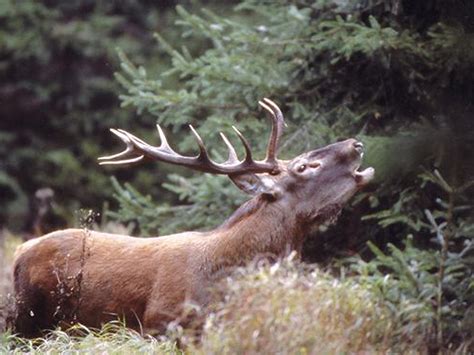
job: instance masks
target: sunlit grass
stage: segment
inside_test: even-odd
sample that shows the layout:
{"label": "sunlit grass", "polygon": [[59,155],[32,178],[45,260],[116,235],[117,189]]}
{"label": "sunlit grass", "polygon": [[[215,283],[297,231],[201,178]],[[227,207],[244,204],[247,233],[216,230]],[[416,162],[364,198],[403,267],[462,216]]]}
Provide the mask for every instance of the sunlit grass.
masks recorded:
{"label": "sunlit grass", "polygon": [[144,337],[135,331],[126,328],[122,325],[118,323],[109,323],[99,330],[93,330],[81,325],[76,325],[67,331],[57,330],[51,332],[46,336],[42,338],[28,339],[19,338],[9,333],[5,333],[0,336],[0,353],[19,354],[25,353],[34,354],[136,354],[182,354],[174,342],[166,339],[159,339],[149,336]]}

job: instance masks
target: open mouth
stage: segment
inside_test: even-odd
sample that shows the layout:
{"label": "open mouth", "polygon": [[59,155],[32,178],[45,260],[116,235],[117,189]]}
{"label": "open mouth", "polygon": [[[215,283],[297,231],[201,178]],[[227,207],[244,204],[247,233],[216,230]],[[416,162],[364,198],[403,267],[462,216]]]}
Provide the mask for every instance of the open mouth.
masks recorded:
{"label": "open mouth", "polygon": [[353,174],[355,178],[358,185],[364,185],[371,181],[373,179],[375,171],[372,167],[369,167],[361,171],[357,171],[360,167],[362,158],[364,154],[363,149],[363,145],[360,141],[354,144],[355,151],[356,150],[359,154],[359,158],[354,169]]}

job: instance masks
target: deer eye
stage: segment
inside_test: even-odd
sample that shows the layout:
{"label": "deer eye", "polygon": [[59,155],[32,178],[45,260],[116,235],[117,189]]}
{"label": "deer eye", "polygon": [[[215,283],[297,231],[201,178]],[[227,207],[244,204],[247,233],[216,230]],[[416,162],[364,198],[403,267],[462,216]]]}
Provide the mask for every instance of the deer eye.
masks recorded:
{"label": "deer eye", "polygon": [[306,169],[306,165],[304,164],[300,165],[297,169],[297,171],[301,173],[302,172]]}

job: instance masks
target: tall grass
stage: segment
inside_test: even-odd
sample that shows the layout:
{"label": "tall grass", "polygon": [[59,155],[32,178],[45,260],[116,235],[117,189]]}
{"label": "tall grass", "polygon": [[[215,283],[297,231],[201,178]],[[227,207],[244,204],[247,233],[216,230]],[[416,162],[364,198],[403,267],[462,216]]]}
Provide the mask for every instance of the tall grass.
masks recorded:
{"label": "tall grass", "polygon": [[193,352],[205,354],[288,354],[381,353],[389,351],[402,352],[409,350],[424,350],[423,342],[416,343],[416,333],[406,340],[400,337],[398,317],[369,288],[362,286],[350,279],[337,279],[314,267],[306,266],[294,262],[289,258],[273,265],[266,265],[238,270],[234,276],[223,281],[222,286],[225,291],[224,300],[212,306],[205,323],[200,343],[193,348]]}

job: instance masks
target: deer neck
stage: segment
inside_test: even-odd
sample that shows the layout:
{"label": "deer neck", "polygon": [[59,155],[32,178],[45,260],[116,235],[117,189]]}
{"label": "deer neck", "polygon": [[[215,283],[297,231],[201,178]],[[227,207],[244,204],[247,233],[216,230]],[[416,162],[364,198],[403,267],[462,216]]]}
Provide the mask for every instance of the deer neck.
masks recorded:
{"label": "deer neck", "polygon": [[259,257],[280,258],[294,250],[300,253],[304,239],[303,229],[298,222],[298,217],[277,203],[268,201],[260,195],[242,205],[217,231],[216,238],[210,249],[212,264],[210,269],[217,270],[229,267],[242,265]]}

